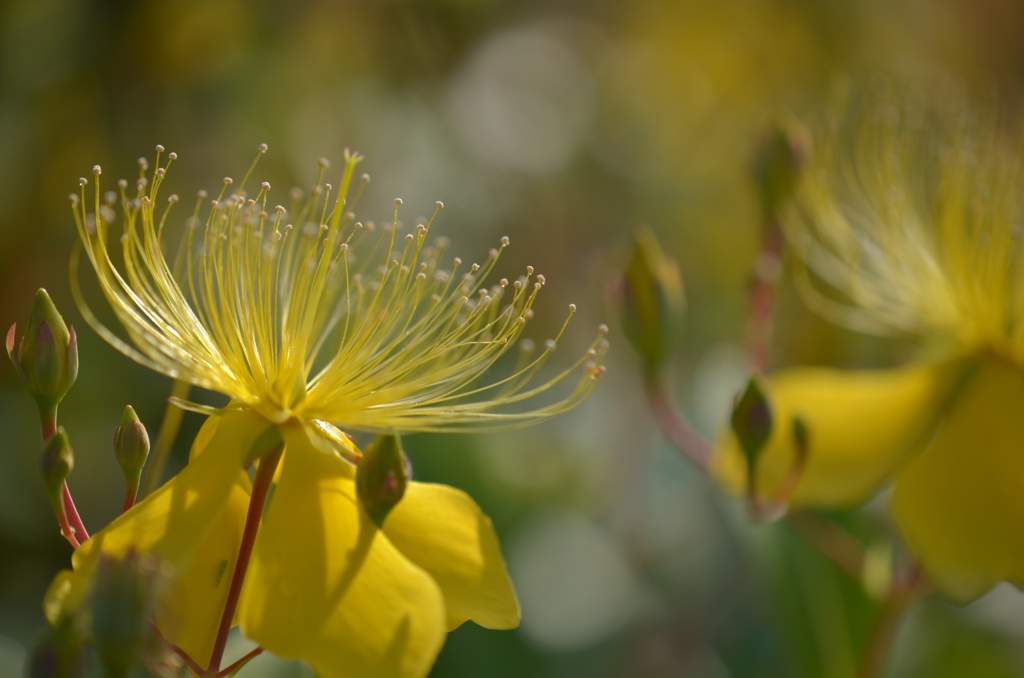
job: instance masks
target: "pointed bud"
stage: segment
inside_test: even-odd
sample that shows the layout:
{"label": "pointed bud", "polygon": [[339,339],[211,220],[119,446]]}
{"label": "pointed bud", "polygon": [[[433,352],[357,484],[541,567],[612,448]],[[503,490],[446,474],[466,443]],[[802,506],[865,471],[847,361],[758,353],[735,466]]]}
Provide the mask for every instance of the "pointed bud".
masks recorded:
{"label": "pointed bud", "polygon": [[77,377],[78,367],[77,342],[73,328],[69,330],[44,288],[39,289],[35,297],[27,329],[15,353],[15,338],[16,326],[12,326],[7,335],[6,348],[18,373],[26,387],[35,398],[41,410],[45,412],[54,411]]}
{"label": "pointed bud", "polygon": [[142,663],[150,652],[152,636],[148,623],[152,613],[154,588],[157,582],[158,569],[152,559],[143,558],[130,551],[124,558],[101,557],[98,563],[89,605],[93,643],[100,661],[110,678],[127,678]]}
{"label": "pointed bud", "polygon": [[365,451],[358,465],[356,476],[357,495],[368,514],[378,526],[382,526],[387,515],[402,498],[411,476],[411,466],[401,447],[398,435],[380,435]]}
{"label": "pointed bud", "polygon": [[63,486],[66,479],[70,476],[74,466],[74,454],[64,427],[58,427],[57,431],[45,442],[41,457],[41,469],[48,496],[59,514],[63,512]]}
{"label": "pointed bud", "polygon": [[747,461],[748,472],[752,487],[758,460],[772,433],[773,419],[770,405],[757,379],[751,377],[744,391],[735,402],[731,418],[731,425]]}
{"label": "pointed bud", "polygon": [[147,431],[131,406],[126,406],[119,426],[116,432],[114,441],[115,453],[118,462],[127,480],[134,478],[136,483],[144,467],[150,451],[150,439]]}
{"label": "pointed bud", "polygon": [[752,175],[759,191],[762,206],[766,214],[774,216],[778,210],[792,196],[811,149],[811,136],[803,125],[795,121],[781,121],[773,124],[763,131],[756,145],[755,150]]}
{"label": "pointed bud", "polygon": [[677,264],[673,259],[665,256],[653,232],[645,226],[634,233],[634,246],[621,280],[621,316],[624,332],[643,359],[649,373],[657,372],[669,356],[681,322],[685,304],[683,286]]}

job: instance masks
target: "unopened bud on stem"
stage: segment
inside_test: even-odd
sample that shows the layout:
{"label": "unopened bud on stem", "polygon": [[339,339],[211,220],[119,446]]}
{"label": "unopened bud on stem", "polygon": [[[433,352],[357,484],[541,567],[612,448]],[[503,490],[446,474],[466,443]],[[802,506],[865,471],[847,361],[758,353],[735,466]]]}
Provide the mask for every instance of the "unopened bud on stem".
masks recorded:
{"label": "unopened bud on stem", "polygon": [[402,498],[411,477],[411,466],[401,447],[398,435],[382,435],[377,438],[364,452],[357,469],[356,478],[357,495],[368,515],[378,526],[382,526],[386,517]]}
{"label": "unopened bud on stem", "polygon": [[803,125],[795,121],[789,120],[773,123],[763,131],[756,145],[753,166],[753,177],[758,188],[763,208],[767,216],[774,217],[779,209],[792,195],[797,185],[801,171],[810,153],[811,145],[810,134]]}
{"label": "unopened bud on stem", "polygon": [[59,427],[47,441],[44,446],[41,457],[41,469],[44,482],[48,494],[58,514],[63,513],[63,487],[66,480],[71,474],[74,467],[74,456],[67,434],[63,427]]}
{"label": "unopened bud on stem", "polygon": [[643,227],[634,233],[634,247],[621,279],[620,298],[622,326],[627,337],[641,356],[649,373],[654,374],[661,368],[669,356],[680,325],[685,303],[683,287],[678,267],[675,261],[664,254],[656,237],[650,229]]}
{"label": "unopened bud on stem", "polygon": [[27,329],[15,351],[15,338],[16,326],[12,325],[6,339],[6,348],[15,368],[26,387],[36,400],[44,420],[53,420],[57,406],[75,381],[78,371],[77,342],[73,327],[69,330],[46,291],[40,288],[36,294]]}
{"label": "unopened bud on stem", "polygon": [[744,392],[736,399],[731,416],[731,425],[747,462],[749,491],[753,497],[758,460],[772,433],[773,419],[770,404],[757,378],[750,378]]}
{"label": "unopened bud on stem", "polygon": [[126,484],[126,491],[125,510],[133,505],[139,486],[142,472],[150,450],[150,440],[146,429],[139,419],[131,406],[126,406],[114,440],[115,455],[124,475]]}

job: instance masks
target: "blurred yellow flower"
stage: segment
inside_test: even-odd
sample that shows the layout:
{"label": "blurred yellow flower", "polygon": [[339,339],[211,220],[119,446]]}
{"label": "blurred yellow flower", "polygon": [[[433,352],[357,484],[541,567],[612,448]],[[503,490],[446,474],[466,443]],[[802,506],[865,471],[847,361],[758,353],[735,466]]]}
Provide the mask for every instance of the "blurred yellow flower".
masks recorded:
{"label": "blurred yellow flower", "polygon": [[[910,333],[932,340],[929,358],[903,368],[873,371],[845,371],[817,368],[788,369],[773,376],[771,394],[777,425],[759,464],[757,483],[767,496],[780,488],[794,460],[792,418],[799,417],[808,425],[810,445],[807,467],[792,497],[792,505],[829,508],[858,505],[891,481],[891,512],[898,529],[933,583],[955,600],[970,601],[1001,580],[1024,584],[1024,546],[1014,536],[1024,522],[1024,454],[1024,283],[1019,240],[1024,207],[1023,137],[1006,129],[995,116],[969,108],[930,104],[934,99],[913,91],[900,96],[872,98],[827,119],[828,132],[803,181],[797,200],[783,219],[794,255],[795,276],[807,302],[821,314],[854,329],[879,333]],[[732,488],[743,489],[747,481],[735,437],[730,433],[721,439],[715,470]]]}
{"label": "blurred yellow flower", "polygon": [[[442,268],[447,242],[425,243],[434,218],[401,237],[397,206],[393,223],[380,227],[355,221],[349,191],[359,156],[349,153],[333,205],[330,184],[321,183],[327,162],[310,197],[296,196],[290,219],[284,206],[267,212],[268,183],[251,199],[241,186],[227,196],[228,179],[201,228],[202,193],[173,262],[166,260],[161,239],[170,206],[158,216],[154,208],[167,166],[147,177],[144,164],[134,198],[121,181],[123,272],[116,269],[107,246],[116,194],[101,200],[97,176],[94,212],[85,211],[85,193],[73,200],[81,239],[106,296],[134,345],[124,342],[98,322],[75,291],[87,321],[116,348],[155,371],[231,396],[231,404],[208,419],[193,445],[190,464],[172,480],[83,545],[73,556],[74,571],[59,575],[45,604],[51,621],[79,607],[101,554],[156,553],[168,567],[168,583],[156,606],[156,623],[163,637],[186,653],[200,668],[218,670],[231,606],[244,634],[280,657],[306,659],[323,677],[426,676],[448,632],[469,619],[489,628],[516,627],[520,611],[491,523],[467,495],[450,487],[412,482],[380,528],[362,507],[356,493],[356,467],[361,453],[339,429],[386,432],[447,431],[474,424],[494,429],[519,426],[567,411],[587,398],[604,369],[599,364],[608,343],[602,337],[569,369],[538,385],[533,383],[558,336],[535,358],[525,349],[511,376],[481,386],[480,379],[519,338],[544,279],[530,270],[518,280],[480,287],[501,253],[493,249],[486,263],[461,272],[459,258]],[[524,412],[504,409],[543,394],[579,368],[582,377],[565,399]],[[260,468],[253,483],[244,469],[258,459]]]}

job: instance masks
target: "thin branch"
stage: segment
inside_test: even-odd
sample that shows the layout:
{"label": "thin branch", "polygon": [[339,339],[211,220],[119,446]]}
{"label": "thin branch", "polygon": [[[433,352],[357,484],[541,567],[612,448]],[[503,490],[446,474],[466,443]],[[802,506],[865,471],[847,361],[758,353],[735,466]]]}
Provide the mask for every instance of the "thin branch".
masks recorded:
{"label": "thin branch", "polygon": [[224,678],[231,675],[250,661],[264,652],[264,648],[260,647],[257,647],[240,659],[218,673],[216,678]]}
{"label": "thin branch", "polygon": [[651,408],[656,420],[671,443],[690,459],[701,469],[706,471],[709,467],[714,449],[712,443],[695,430],[683,414],[676,408],[663,380],[656,377],[649,380],[647,386],[647,394]]}

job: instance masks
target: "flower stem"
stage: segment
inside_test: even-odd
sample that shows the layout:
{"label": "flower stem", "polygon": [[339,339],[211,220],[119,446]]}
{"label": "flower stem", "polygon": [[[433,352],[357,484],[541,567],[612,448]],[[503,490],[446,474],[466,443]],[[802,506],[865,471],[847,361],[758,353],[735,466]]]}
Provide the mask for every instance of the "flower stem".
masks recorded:
{"label": "flower stem", "polygon": [[136,502],[139,485],[137,478],[134,483],[130,482],[126,483],[126,488],[125,497],[121,513],[123,514],[132,508]]}
{"label": "flower stem", "polygon": [[161,633],[155,622],[151,622],[150,626],[153,632],[157,637],[161,641],[179,657],[184,661],[188,668],[192,670],[195,674],[199,675],[203,673],[203,669],[182,649],[166,640]]}
{"label": "flower stem", "polygon": [[70,524],[74,531],[79,541],[83,543],[89,539],[90,537],[86,529],[78,512],[67,484],[65,481],[63,488],[63,502]]}
{"label": "flower stem", "polygon": [[915,603],[922,597],[922,593],[927,587],[915,569],[906,580],[899,585],[895,586],[883,602],[882,607],[862,658],[858,673],[858,678],[880,678],[884,674],[894,641],[907,611]]}
{"label": "flower stem", "polygon": [[260,647],[257,647],[246,655],[218,673],[218,678],[223,678],[227,677],[250,661],[264,652],[264,648]]}
{"label": "flower stem", "polygon": [[703,470],[708,470],[713,452],[712,445],[696,431],[685,417],[674,405],[663,380],[658,377],[653,377],[647,381],[647,394],[651,408],[656,420],[671,443]]}
{"label": "flower stem", "polygon": [[[89,535],[79,515],[66,481],[63,483],[61,508],[57,515],[62,534],[76,550],[81,545],[79,544],[88,540]],[[57,432],[57,407],[40,409],[40,421],[44,445]]]}
{"label": "flower stem", "polygon": [[[75,536],[75,532],[69,523],[66,511],[64,507],[63,501],[56,512],[62,535],[74,549],[80,548],[80,543]],[[59,507],[54,506],[56,510]]]}
{"label": "flower stem", "polygon": [[275,448],[261,459],[253,485],[243,534],[224,610],[221,619],[209,667],[204,675],[209,676],[219,676],[220,667],[232,621],[236,611],[245,576],[250,560],[266,500],[283,451],[283,443]]}
{"label": "flower stem", "polygon": [[[153,449],[152,458],[142,491],[141,496],[146,497],[158,488],[161,483],[165,472],[168,459],[182,422],[184,410],[169,403],[166,407],[159,431]],[[170,397],[187,400],[191,387],[186,381],[176,380],[173,385]]]}
{"label": "flower stem", "polygon": [[852,536],[836,524],[821,516],[807,511],[801,511],[789,514],[789,524],[799,534],[837,567],[858,584],[862,582],[865,556],[864,547]]}

